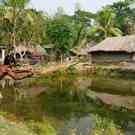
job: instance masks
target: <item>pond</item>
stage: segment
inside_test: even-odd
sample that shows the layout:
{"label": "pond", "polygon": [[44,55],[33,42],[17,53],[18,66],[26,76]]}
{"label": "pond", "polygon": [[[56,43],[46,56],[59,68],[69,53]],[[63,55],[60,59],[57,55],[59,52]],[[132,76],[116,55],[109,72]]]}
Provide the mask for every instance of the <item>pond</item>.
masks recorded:
{"label": "pond", "polygon": [[117,135],[115,134],[122,135],[120,134],[129,135],[135,135],[135,80],[115,78],[101,77],[86,75],[58,75],[58,76],[34,78],[30,80],[29,79],[24,82],[17,82],[14,87],[10,87],[0,88],[2,96],[0,100],[0,112],[5,112],[7,117],[10,121],[23,122],[30,128],[35,132],[40,135]]}

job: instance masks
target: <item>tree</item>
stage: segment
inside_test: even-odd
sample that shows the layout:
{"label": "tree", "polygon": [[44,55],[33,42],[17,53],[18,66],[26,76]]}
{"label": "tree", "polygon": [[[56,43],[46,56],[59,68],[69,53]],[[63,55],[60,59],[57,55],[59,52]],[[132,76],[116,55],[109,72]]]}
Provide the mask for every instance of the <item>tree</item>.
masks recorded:
{"label": "tree", "polygon": [[28,4],[29,0],[2,0],[1,2],[4,7],[5,5],[6,10],[6,14],[8,14],[8,21],[9,21],[8,23],[10,24],[10,28],[8,29],[10,29],[9,34],[10,32],[10,44],[14,46],[16,45],[16,36],[17,38],[16,34],[19,28],[17,25],[18,21],[19,16],[20,17],[24,10],[26,5]]}
{"label": "tree", "polygon": [[51,43],[53,43],[55,46],[57,52],[60,53],[61,56],[65,55],[64,54],[69,52],[73,45],[74,38],[74,34],[71,27],[67,24],[65,23],[60,19],[56,19],[49,21],[49,24],[48,24],[46,32],[49,39],[50,39]]}
{"label": "tree", "polygon": [[77,11],[81,11],[81,4],[78,2],[76,2],[75,5],[75,13]]}
{"label": "tree", "polygon": [[100,11],[97,13],[97,17],[95,18],[95,22],[94,26],[90,29],[88,33],[89,33],[89,37],[96,40],[96,41],[100,41],[108,37],[114,36],[118,36],[122,35],[122,33],[120,29],[115,25],[115,21],[114,20],[115,18],[115,14],[111,8],[107,7],[104,8]]}
{"label": "tree", "polygon": [[117,25],[120,30],[121,28],[121,30],[125,35],[130,34],[132,34],[132,30],[134,29],[133,26],[134,28],[135,14],[133,6],[135,3],[135,1],[133,0],[124,0],[126,1],[121,1],[114,3],[112,3],[114,4],[110,6],[114,12],[116,16],[115,18],[115,22]]}
{"label": "tree", "polygon": [[21,19],[20,17],[20,32],[19,30],[17,34],[19,42],[22,42],[26,44],[27,45],[44,44],[43,42],[44,42],[46,35],[45,31],[46,27],[46,23],[47,17],[42,13],[44,12],[37,11],[32,9],[29,9],[25,10],[25,11],[23,15]]}
{"label": "tree", "polygon": [[[1,4],[1,7],[4,7],[4,15],[2,16],[2,20],[0,26],[0,30],[2,31],[0,34],[1,41],[5,43],[6,41],[7,43],[5,44],[11,44],[9,45],[15,46],[20,44],[29,45],[40,44],[44,44],[46,36],[45,30],[46,28],[46,22],[47,18],[45,14],[44,13],[40,11],[36,11],[35,9],[31,9],[25,8],[29,1],[30,0],[3,0]],[[1,8],[0,13],[2,13],[2,9]]]}
{"label": "tree", "polygon": [[62,7],[58,7],[57,10],[56,15],[55,13],[55,17],[59,17],[65,14],[65,12],[63,8]]}
{"label": "tree", "polygon": [[9,37],[10,39],[9,35],[9,31],[11,31],[10,27],[11,29],[11,25],[8,19],[6,18],[5,17],[6,10],[5,7],[6,6],[0,5],[0,23],[1,21],[0,26],[0,42],[3,43],[8,43],[9,41]]}
{"label": "tree", "polygon": [[[93,18],[95,18],[95,14],[93,14],[93,13],[80,10],[77,10],[75,13],[74,17],[75,25],[77,32],[77,37],[74,42],[74,46],[82,46],[86,43],[85,42],[87,42],[87,31],[90,27],[91,29],[91,23]],[[84,41],[84,44],[83,42]]]}

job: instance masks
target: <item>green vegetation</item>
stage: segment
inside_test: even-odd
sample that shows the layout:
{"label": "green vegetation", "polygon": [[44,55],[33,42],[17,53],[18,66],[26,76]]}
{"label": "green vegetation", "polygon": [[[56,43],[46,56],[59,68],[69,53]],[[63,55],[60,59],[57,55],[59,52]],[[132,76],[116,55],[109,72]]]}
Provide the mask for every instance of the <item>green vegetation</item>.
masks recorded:
{"label": "green vegetation", "polygon": [[36,133],[38,135],[56,135],[56,133],[55,129],[51,126],[49,122],[45,121],[46,122],[39,122],[29,121],[31,122],[27,122],[27,124],[26,124],[29,128],[33,130],[35,134]]}
{"label": "green vegetation", "polygon": [[90,34],[89,36],[98,41],[100,41],[108,37],[114,36],[118,36],[122,35],[122,31],[119,29],[115,23],[115,20],[116,14],[114,13],[112,8],[104,7],[106,8],[103,8],[99,13],[98,11],[97,16],[95,20],[96,21],[94,26],[90,29]]}
{"label": "green vegetation", "polygon": [[54,19],[48,23],[46,33],[48,37],[49,41],[55,45],[56,54],[58,54],[58,56],[63,55],[70,51],[70,50],[73,46],[75,33],[74,30],[71,29],[73,28],[72,23],[70,28],[70,25],[68,23],[70,22],[63,21],[63,18],[57,18],[59,19]]}
{"label": "green vegetation", "polygon": [[113,120],[108,118],[104,118],[103,116],[103,118],[97,115],[93,116],[95,117],[96,124],[95,127],[92,132],[92,135],[114,135],[119,134],[120,135],[124,135],[124,134],[121,130],[119,126],[115,124]]}
{"label": "green vegetation", "polygon": [[135,14],[134,9],[132,5],[134,5],[135,1],[125,0],[116,2],[111,5],[108,5],[104,7],[99,11],[97,13],[93,13],[84,11],[80,8],[81,5],[76,7],[75,12],[72,16],[65,14],[62,8],[58,8],[58,10],[54,16],[50,17],[45,13],[41,11],[37,11],[36,9],[26,8],[30,1],[31,0],[2,0],[0,4],[0,18],[1,22],[0,27],[0,43],[8,45],[17,45],[21,44],[26,45],[36,45],[40,44],[44,46],[47,44],[54,44],[55,51],[57,56],[69,55],[69,51],[73,48],[79,46],[84,46],[90,41],[94,41],[98,42],[106,38],[106,37],[133,34],[135,33],[135,27],[134,22]]}
{"label": "green vegetation", "polygon": [[[1,90],[2,95],[1,110],[7,110],[7,113],[0,112],[0,115],[5,116],[9,115],[11,113],[20,119],[26,124],[22,130],[27,131],[29,135],[32,134],[31,130],[38,135],[56,135],[57,129],[61,129],[57,126],[65,125],[73,119],[77,119],[78,121],[86,116],[90,117],[89,114],[93,114],[95,122],[95,126],[93,128],[92,135],[114,135],[116,134],[123,135],[123,130],[127,130],[123,127],[123,123],[127,122],[127,124],[131,123],[130,127],[135,120],[135,113],[123,107],[119,107],[107,105],[97,98],[92,91],[92,85],[98,92],[107,89],[108,94],[118,94],[122,96],[134,94],[134,83],[130,83],[126,81],[123,81],[123,87],[118,84],[113,87],[114,83],[121,82],[116,80],[109,83],[105,77],[104,83],[99,79],[85,78],[86,76],[82,78],[76,74],[75,63],[69,67],[66,71],[62,70],[47,75],[34,78],[26,82],[28,84],[21,84],[15,88]],[[73,16],[65,14],[62,8],[59,8],[55,15],[50,17],[42,11],[37,11],[36,9],[28,8],[29,0],[0,0],[0,44],[5,44],[9,49],[13,46],[22,45],[28,46],[41,44],[44,48],[47,45],[53,45],[53,51],[57,58],[62,60],[63,57],[70,55],[70,50],[76,47],[80,47],[84,46],[89,42],[93,41],[97,43],[108,37],[126,35],[131,34],[135,34],[135,9],[130,5],[135,4],[135,0],[125,0],[116,2],[111,5],[106,6],[96,13],[94,13],[83,11],[78,5]],[[125,72],[128,77],[134,78],[134,71],[109,68],[107,69],[103,67],[97,66],[95,70],[93,70],[93,74],[104,76],[109,76],[113,77],[118,76],[122,76]],[[15,135],[16,130],[20,133],[16,135],[21,135],[20,131],[15,127],[18,125],[14,125],[13,133],[9,135]],[[0,123],[0,129],[7,129],[6,125]],[[15,93],[18,89],[19,93]],[[9,123],[9,127],[13,127]],[[44,64],[43,67],[48,66]],[[115,91],[111,91],[115,88]],[[30,133],[29,132],[28,128],[30,129]]]}
{"label": "green vegetation", "polygon": [[0,32],[1,30],[0,36],[0,40],[1,44],[12,45],[17,45],[22,44],[27,45],[31,45],[39,43],[41,43],[42,40],[44,40],[46,18],[42,11],[37,11],[33,9],[27,9],[26,6],[28,5],[29,1],[30,0],[2,0],[0,6],[0,17],[1,21]]}

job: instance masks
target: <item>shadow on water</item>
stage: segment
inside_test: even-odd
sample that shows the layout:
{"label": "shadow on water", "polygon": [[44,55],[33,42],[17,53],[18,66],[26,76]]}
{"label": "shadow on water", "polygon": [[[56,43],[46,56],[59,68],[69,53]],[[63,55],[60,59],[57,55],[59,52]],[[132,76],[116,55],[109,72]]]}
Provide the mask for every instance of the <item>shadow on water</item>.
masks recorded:
{"label": "shadow on water", "polygon": [[[98,125],[95,121],[95,116],[99,117],[104,120],[105,119],[111,121],[121,129],[127,133],[134,134],[135,132],[135,111],[134,109],[135,105],[132,101],[135,101],[135,81],[133,80],[111,79],[107,78],[89,77],[76,76],[74,77],[68,76],[64,77],[62,76],[43,82],[44,78],[40,78],[34,81],[32,87],[20,87],[19,85],[15,87],[6,87],[1,90],[2,98],[0,102],[0,111],[9,113],[7,117],[12,120],[25,121],[25,122],[33,120],[33,121],[37,121],[42,123],[46,118],[56,130],[58,135],[70,135],[68,134],[74,132],[78,135],[90,135],[92,129]],[[127,97],[132,99],[129,106],[125,103],[128,99]],[[108,100],[113,97],[113,100],[108,103]],[[114,100],[121,103],[119,104],[114,103]],[[126,104],[125,107],[123,104]],[[102,125],[102,123],[99,124]]]}

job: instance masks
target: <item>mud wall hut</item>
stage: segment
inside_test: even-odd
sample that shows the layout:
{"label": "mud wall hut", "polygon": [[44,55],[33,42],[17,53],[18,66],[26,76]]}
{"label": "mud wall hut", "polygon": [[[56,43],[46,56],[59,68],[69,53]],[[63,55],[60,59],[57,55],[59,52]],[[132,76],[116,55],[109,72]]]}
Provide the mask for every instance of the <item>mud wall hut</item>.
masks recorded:
{"label": "mud wall hut", "polygon": [[130,35],[132,36],[115,37],[108,38],[103,41],[95,46],[90,48],[89,51],[89,56],[92,63],[107,63],[124,62],[135,62],[135,35]]}

